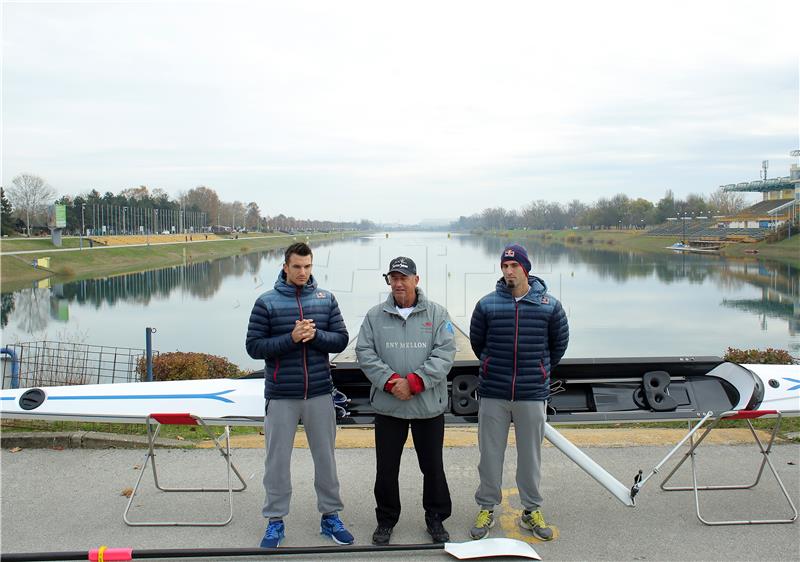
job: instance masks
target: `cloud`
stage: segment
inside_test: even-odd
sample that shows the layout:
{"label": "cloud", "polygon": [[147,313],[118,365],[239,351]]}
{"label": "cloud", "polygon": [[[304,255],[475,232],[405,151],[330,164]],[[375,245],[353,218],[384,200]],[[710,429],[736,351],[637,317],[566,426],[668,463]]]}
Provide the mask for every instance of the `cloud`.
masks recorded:
{"label": "cloud", "polygon": [[43,176],[62,193],[74,193],[100,185],[114,191],[142,183],[175,193],[202,184],[215,188],[223,200],[256,200],[262,208],[297,216],[394,220],[397,206],[409,208],[408,220],[474,213],[487,206],[519,207],[531,199],[590,201],[622,192],[657,200],[668,186],[678,195],[712,192],[718,185],[757,178],[760,160],[770,158],[775,175],[785,175],[798,139],[798,52],[794,37],[800,9],[791,1],[752,3],[680,2],[658,5],[630,2],[502,3],[409,2],[398,5],[348,1],[292,4],[246,2],[4,3],[3,106],[3,182],[25,169]]}

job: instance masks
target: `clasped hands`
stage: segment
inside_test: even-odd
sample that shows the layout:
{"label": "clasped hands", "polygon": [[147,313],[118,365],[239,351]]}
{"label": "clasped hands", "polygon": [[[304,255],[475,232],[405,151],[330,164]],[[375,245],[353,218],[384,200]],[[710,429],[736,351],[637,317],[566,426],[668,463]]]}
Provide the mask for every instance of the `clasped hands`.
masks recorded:
{"label": "clasped hands", "polygon": [[391,385],[391,389],[390,391],[393,396],[400,400],[408,400],[413,397],[408,380],[406,378],[400,377],[387,381],[387,384]]}
{"label": "clasped hands", "polygon": [[296,343],[304,343],[313,339],[317,333],[313,319],[304,319],[302,320],[296,320],[294,329],[291,333],[292,340]]}

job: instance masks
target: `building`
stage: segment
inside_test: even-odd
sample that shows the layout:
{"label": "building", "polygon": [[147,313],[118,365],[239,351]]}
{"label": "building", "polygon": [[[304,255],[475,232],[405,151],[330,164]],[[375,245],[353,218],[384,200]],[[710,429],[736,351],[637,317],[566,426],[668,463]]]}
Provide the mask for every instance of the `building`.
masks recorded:
{"label": "building", "polygon": [[[762,192],[762,201],[744,210],[733,217],[726,218],[719,221],[729,228],[776,228],[787,223],[800,224],[800,163],[793,163],[790,168],[790,176],[765,179],[721,186],[725,192]],[[800,158],[800,150],[795,150],[790,153],[792,157]]]}

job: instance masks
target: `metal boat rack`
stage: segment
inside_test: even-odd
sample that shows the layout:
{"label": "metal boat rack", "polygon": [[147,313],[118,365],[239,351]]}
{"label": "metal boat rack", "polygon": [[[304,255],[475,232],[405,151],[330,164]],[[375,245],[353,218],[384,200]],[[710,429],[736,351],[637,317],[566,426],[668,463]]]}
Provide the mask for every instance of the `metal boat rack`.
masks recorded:
{"label": "metal boat rack", "polygon": [[[663,491],[694,491],[696,517],[703,523],[710,526],[793,523],[798,517],[798,511],[794,504],[769,456],[783,416],[782,412],[776,410],[768,411],[727,411],[719,415],[709,412],[691,428],[688,434],[653,471],[658,472],[659,467],[684,443],[688,440],[689,448],[678,463],[666,476],[660,486]],[[745,420],[761,456],[761,462],[753,482],[749,484],[711,485],[698,485],[696,454],[699,447],[710,433],[715,429],[722,420]],[[712,520],[702,516],[699,491],[741,490],[752,489],[760,482],[765,466],[769,468],[790,508],[792,514],[790,518],[776,519]],[[751,420],[764,416],[775,416],[775,424],[766,445],[762,442],[754,428]],[[669,481],[688,458],[691,462],[692,486],[667,486]],[[705,428],[700,437],[695,440],[694,435],[709,419],[713,420]]]}
{"label": "metal boat rack", "polygon": [[[233,492],[239,492],[245,490],[247,486],[243,478],[231,460],[230,449],[230,427],[225,425],[222,435],[216,437],[201,417],[187,413],[151,413],[146,418],[146,424],[148,439],[148,450],[135,485],[131,493],[123,515],[124,522],[130,526],[224,526],[231,522],[233,517]],[[217,449],[225,460],[227,467],[227,487],[222,488],[184,487],[165,487],[159,484],[156,462],[155,443],[162,425],[177,425],[200,426],[214,443]],[[151,462],[155,487],[159,490],[166,492],[228,492],[229,513],[226,519],[209,521],[131,521],[128,516],[135,497],[144,476],[149,461]],[[235,474],[242,486],[234,488],[232,482],[232,473]]]}

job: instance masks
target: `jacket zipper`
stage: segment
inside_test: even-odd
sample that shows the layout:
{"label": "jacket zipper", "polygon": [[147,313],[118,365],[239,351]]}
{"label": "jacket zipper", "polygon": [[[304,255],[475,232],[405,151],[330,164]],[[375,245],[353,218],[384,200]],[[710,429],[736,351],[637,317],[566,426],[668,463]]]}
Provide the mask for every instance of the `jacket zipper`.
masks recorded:
{"label": "jacket zipper", "polygon": [[483,369],[484,377],[487,377],[488,375],[488,366],[490,358],[491,357],[487,356],[483,363]]}
{"label": "jacket zipper", "polygon": [[514,351],[513,373],[512,382],[512,386],[511,401],[514,401],[515,394],[515,390],[517,371],[517,359],[518,337],[518,317],[519,305],[518,301],[515,301],[515,328]]}
{"label": "jacket zipper", "polygon": [[277,382],[277,374],[279,367],[279,358],[276,357],[275,370],[274,368],[273,378],[274,382]]}
{"label": "jacket zipper", "polygon": [[[305,343],[300,342],[302,343],[303,356],[304,378],[304,399],[308,399],[308,381],[307,358],[307,349]],[[300,316],[300,320],[304,320],[302,305],[300,299],[300,290],[299,286],[296,290],[296,298],[298,305]]]}
{"label": "jacket zipper", "polygon": [[547,373],[545,369],[543,364],[543,360],[540,359],[540,369],[542,373],[543,381],[545,381],[546,383],[547,377]]}

